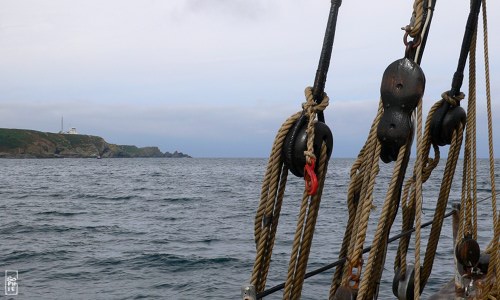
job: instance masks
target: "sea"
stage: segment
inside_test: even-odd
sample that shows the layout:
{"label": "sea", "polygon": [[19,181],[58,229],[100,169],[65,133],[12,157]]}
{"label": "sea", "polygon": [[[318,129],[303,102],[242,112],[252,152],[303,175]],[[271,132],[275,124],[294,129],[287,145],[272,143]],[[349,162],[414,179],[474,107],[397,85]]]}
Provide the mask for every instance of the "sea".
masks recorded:
{"label": "sea", "polygon": [[[241,299],[241,287],[248,284],[255,257],[253,226],[267,159],[224,159],[204,158],[182,159],[153,158],[117,159],[2,159],[0,165],[0,273],[6,272],[5,283],[15,281],[17,295],[7,296],[0,292],[5,299]],[[354,159],[331,159],[329,166],[308,266],[308,272],[337,260],[347,218],[346,194],[349,181],[349,171]],[[285,281],[304,181],[291,175],[288,182],[267,284],[268,288]],[[432,274],[424,292],[424,299],[435,292],[453,277],[452,220],[445,220]],[[479,229],[479,244],[485,248],[492,235],[492,212],[487,160],[479,160],[477,189]],[[375,206],[372,214],[366,246],[370,244],[394,164],[382,164],[375,190]],[[424,187],[423,221],[431,221],[445,163],[444,158]],[[301,299],[327,299],[333,269],[305,280]],[[389,245],[379,299],[392,299],[393,265],[397,242]],[[459,161],[449,203],[459,202],[462,161]],[[392,230],[393,235],[401,231],[399,215]],[[422,259],[429,230],[429,226],[423,232]],[[500,172],[500,160],[495,161],[497,186]],[[281,290],[264,299],[282,299]],[[410,249],[408,260],[413,261],[413,245]]]}

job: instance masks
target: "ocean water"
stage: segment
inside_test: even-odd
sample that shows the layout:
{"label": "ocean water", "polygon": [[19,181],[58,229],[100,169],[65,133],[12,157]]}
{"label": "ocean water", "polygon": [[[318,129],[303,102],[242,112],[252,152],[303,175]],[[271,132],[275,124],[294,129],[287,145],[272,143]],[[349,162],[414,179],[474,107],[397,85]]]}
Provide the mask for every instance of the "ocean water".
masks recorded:
{"label": "ocean water", "polygon": [[[253,224],[267,159],[104,159],[0,160],[0,271],[17,269],[19,294],[16,299],[240,299],[240,287],[249,281],[255,256]],[[308,267],[312,270],[337,260],[347,217],[346,196],[351,159],[333,159],[330,163]],[[267,287],[282,283],[285,279],[303,184],[303,180],[290,175],[284,202]],[[428,296],[453,277],[451,218],[445,221],[433,272],[423,295]],[[333,269],[306,280],[301,299],[327,299]],[[424,189],[424,222],[432,218],[444,163],[443,159]],[[480,244],[484,247],[491,235],[491,202],[485,201],[479,204]],[[373,230],[393,165],[383,165],[375,188],[377,208],[369,225]],[[389,248],[379,299],[391,299],[392,265],[397,243],[392,243]],[[479,160],[478,199],[487,198],[490,194],[487,160]],[[449,201],[460,199],[460,161]],[[281,299],[282,293],[278,292],[265,299]],[[497,159],[496,167],[498,185],[500,163]],[[399,232],[398,218],[392,232]],[[423,229],[426,238],[430,229]],[[366,245],[372,241],[369,234]]]}

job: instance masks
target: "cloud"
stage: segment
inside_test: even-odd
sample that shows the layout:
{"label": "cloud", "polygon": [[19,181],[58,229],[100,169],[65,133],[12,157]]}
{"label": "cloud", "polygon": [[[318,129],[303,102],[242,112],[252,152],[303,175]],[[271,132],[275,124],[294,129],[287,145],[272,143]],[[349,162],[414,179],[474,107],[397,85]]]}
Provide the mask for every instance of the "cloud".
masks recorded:
{"label": "cloud", "polygon": [[[0,126],[58,131],[61,114],[72,125],[87,133],[102,135],[112,142],[160,145],[167,151],[175,147],[198,156],[267,156],[277,129],[288,116],[298,110],[303,99],[303,88],[313,83],[331,1],[281,0],[221,0],[137,1],[133,0],[87,1],[23,1],[5,0],[0,11],[0,116]],[[326,113],[328,123],[334,132],[336,145],[334,155],[354,157],[365,139],[377,105],[381,75],[388,64],[404,55],[401,27],[409,22],[411,3],[392,0],[383,5],[359,0],[343,2],[340,8],[332,59],[326,89],[331,98],[331,104]],[[458,57],[469,4],[443,0],[437,6],[422,65],[427,78],[425,103],[433,103],[449,88]],[[500,52],[500,40],[493,38],[499,25],[500,3],[489,3],[491,71],[492,84],[498,82],[500,63],[493,55]],[[500,88],[495,85],[492,94],[495,100],[500,94]],[[453,16],[447,14],[449,6],[455,8]],[[478,82],[485,77],[478,69]],[[479,91],[480,99],[485,92]]]}
{"label": "cloud", "polygon": [[221,16],[229,16],[233,18],[257,18],[263,15],[269,7],[277,4],[275,2],[260,0],[255,1],[237,0],[215,0],[211,1],[201,0],[186,0],[184,6],[184,8],[189,11],[199,14],[200,13],[212,13]]}

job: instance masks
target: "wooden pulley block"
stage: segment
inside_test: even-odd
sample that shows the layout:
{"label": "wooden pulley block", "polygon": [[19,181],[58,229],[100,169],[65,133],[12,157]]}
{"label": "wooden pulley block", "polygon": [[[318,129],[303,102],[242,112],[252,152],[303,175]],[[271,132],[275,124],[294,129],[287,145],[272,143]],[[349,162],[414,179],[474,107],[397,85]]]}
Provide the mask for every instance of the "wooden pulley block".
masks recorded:
{"label": "wooden pulley block", "polygon": [[414,300],[414,278],[415,274],[414,269],[414,264],[407,264],[406,269],[406,274],[403,278],[403,274],[401,272],[401,268],[397,269],[394,276],[392,288],[393,294],[400,300]]}
{"label": "wooden pulley block", "polygon": [[486,274],[487,274],[489,266],[490,258],[490,254],[484,253],[483,252],[480,256],[477,267],[480,269],[481,273]]}
{"label": "wooden pulley block", "polygon": [[[285,137],[282,154],[285,164],[294,175],[298,177],[304,177],[304,168],[306,164],[306,158],[303,152],[307,150],[307,131],[308,118],[303,114],[295,123],[291,128]],[[325,123],[321,122],[316,122],[314,125],[314,140],[313,145],[315,157],[319,158],[322,144],[325,143],[327,148],[327,157],[330,158],[333,148],[333,136],[331,131]]]}
{"label": "wooden pulley block", "polygon": [[383,162],[387,163],[396,160],[401,147],[406,144],[411,144],[413,137],[414,127],[412,115],[418,103],[423,96],[425,87],[425,76],[420,66],[413,61],[407,58],[402,58],[394,62],[387,67],[383,75],[380,91],[383,104],[384,111],[377,128],[377,136],[382,146],[380,157]]}
{"label": "wooden pulley block", "polygon": [[452,137],[453,133],[458,127],[461,123],[463,127],[466,122],[466,114],[464,109],[460,106],[451,106],[445,102],[437,109],[433,116],[431,120],[430,127],[431,137],[432,143],[440,146],[449,145],[451,144]]}
{"label": "wooden pulley block", "polygon": [[455,254],[458,262],[459,263],[464,266],[465,269],[471,268],[477,266],[481,254],[479,245],[476,240],[474,240],[470,234],[464,237],[456,246],[455,250]]}
{"label": "wooden pulley block", "polygon": [[355,300],[357,296],[357,290],[353,289],[349,287],[344,286],[340,286],[336,291],[336,292],[333,299],[336,300]]}

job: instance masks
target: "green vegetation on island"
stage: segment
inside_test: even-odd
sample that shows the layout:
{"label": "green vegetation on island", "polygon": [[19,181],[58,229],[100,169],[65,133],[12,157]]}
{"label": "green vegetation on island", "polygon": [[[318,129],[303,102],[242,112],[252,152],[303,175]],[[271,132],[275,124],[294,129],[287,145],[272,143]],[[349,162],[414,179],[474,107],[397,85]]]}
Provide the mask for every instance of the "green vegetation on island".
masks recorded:
{"label": "green vegetation on island", "polygon": [[174,158],[191,157],[178,151],[162,153],[158,147],[138,147],[130,145],[119,145],[107,143],[103,138],[96,136],[77,134],[67,134],[43,132],[31,130],[17,129],[10,129],[0,128],[0,158],[94,158],[121,157],[125,158],[138,157],[170,157]]}

